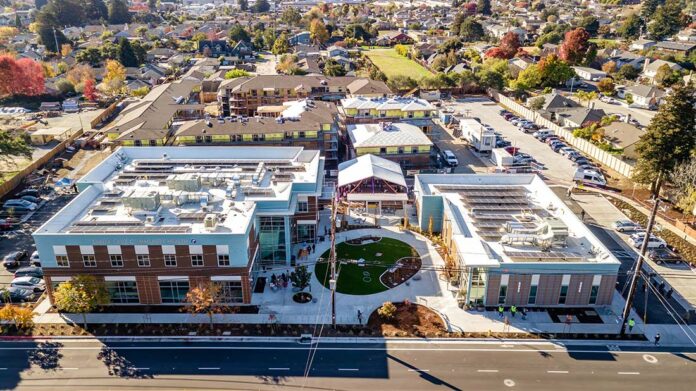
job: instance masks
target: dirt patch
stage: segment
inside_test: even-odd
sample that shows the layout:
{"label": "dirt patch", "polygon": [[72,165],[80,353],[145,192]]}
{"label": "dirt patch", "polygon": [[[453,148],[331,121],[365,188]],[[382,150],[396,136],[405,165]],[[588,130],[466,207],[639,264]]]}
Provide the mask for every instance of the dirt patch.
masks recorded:
{"label": "dirt patch", "polygon": [[395,303],[396,308],[396,313],[393,319],[388,321],[381,318],[376,310],[371,314],[368,320],[368,326],[377,332],[385,336],[430,335],[437,335],[446,333],[445,325],[441,317],[432,310],[424,306],[407,302]]}
{"label": "dirt patch", "polygon": [[399,259],[394,266],[386,270],[380,277],[380,281],[389,288],[393,288],[408,280],[416,274],[421,269],[422,262],[419,256]]}

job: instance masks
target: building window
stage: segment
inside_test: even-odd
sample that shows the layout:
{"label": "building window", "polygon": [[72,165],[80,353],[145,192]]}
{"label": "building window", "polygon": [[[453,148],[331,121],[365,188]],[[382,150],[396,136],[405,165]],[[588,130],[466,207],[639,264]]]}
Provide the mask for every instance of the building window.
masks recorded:
{"label": "building window", "polygon": [[142,146],[142,141],[140,140],[134,140],[134,146]]}
{"label": "building window", "polygon": [[213,283],[216,288],[217,296],[216,301],[220,303],[243,303],[242,281],[214,281]]}
{"label": "building window", "polygon": [[297,206],[297,211],[300,212],[308,212],[308,202],[306,201],[298,201]]}
{"label": "building window", "polygon": [[280,264],[285,264],[286,260],[285,222],[284,217],[274,216],[261,216],[259,219],[259,238],[260,258],[263,264],[267,265]]}
{"label": "building window", "polygon": [[149,255],[141,254],[137,254],[139,255],[136,255],[138,267],[150,267],[151,265]]}
{"label": "building window", "polygon": [[57,267],[69,267],[69,261],[67,256],[63,255],[58,255],[60,256],[56,256],[56,261]]}
{"label": "building window", "polygon": [[152,146],[156,146],[157,144],[157,140],[149,140],[149,145]]}
{"label": "building window", "polygon": [[558,301],[558,304],[565,304],[566,302],[568,291],[568,285],[562,285],[561,288]]}
{"label": "building window", "polygon": [[417,154],[419,151],[418,152],[418,147],[413,147],[412,146],[411,151],[413,154]]}
{"label": "building window", "polygon": [[231,265],[229,255],[227,254],[218,254],[217,259],[218,257],[218,266],[222,266],[221,267],[225,266],[229,266]]}
{"label": "building window", "polygon": [[298,224],[297,229],[297,242],[314,242],[315,240],[316,225],[312,224]]}
{"label": "building window", "polygon": [[196,267],[200,267],[204,266],[203,255],[201,254],[192,254],[191,257],[191,262],[192,266]]}
{"label": "building window", "polygon": [[176,256],[172,254],[165,254],[164,257],[164,263],[166,267],[176,267],[177,265],[177,263]]}
{"label": "building window", "polygon": [[109,294],[112,303],[128,304],[139,303],[139,299],[136,281],[106,281],[105,286]]}
{"label": "building window", "polygon": [[404,147],[398,147],[398,152],[399,154],[403,154],[404,152]]}
{"label": "building window", "polygon": [[589,301],[589,304],[596,304],[599,290],[599,285],[592,285],[591,290]]}
{"label": "building window", "polygon": [[387,148],[385,147],[381,147],[380,150],[380,154],[386,154],[387,152]]}
{"label": "building window", "polygon": [[499,304],[504,304],[506,300],[507,288],[508,288],[507,285],[501,285],[499,291],[498,305]]}
{"label": "building window", "polygon": [[94,255],[84,255],[82,256],[84,267],[96,267],[97,265],[96,259]]}
{"label": "building window", "polygon": [[159,284],[161,299],[161,303],[180,303],[185,301],[186,295],[189,290],[189,281],[160,281]]}
{"label": "building window", "polygon": [[122,255],[118,254],[114,254],[116,255],[110,255],[110,260],[112,268],[113,267],[123,267],[124,265]]}
{"label": "building window", "polygon": [[528,300],[528,304],[530,305],[534,305],[536,302],[537,293],[538,287],[537,285],[532,285],[530,288],[530,290]]}
{"label": "building window", "polygon": [[306,135],[304,131],[300,131],[298,135],[299,138],[305,138]]}

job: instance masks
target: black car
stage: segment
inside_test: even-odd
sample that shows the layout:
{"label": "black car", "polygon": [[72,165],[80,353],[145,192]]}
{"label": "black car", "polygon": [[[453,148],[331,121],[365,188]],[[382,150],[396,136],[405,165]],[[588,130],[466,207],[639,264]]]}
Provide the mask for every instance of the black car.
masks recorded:
{"label": "black car", "polygon": [[649,258],[658,264],[668,263],[672,263],[679,264],[683,262],[683,258],[678,254],[668,248],[654,248],[649,253]]}
{"label": "black car", "polygon": [[11,287],[0,290],[0,303],[19,303],[24,302],[31,301],[35,300],[38,295],[37,293],[30,289],[15,287]]}
{"label": "black car", "polygon": [[579,164],[585,163],[589,163],[589,160],[581,154],[577,153],[579,154],[573,154],[570,158],[570,160]]}
{"label": "black car", "polygon": [[26,188],[28,189],[25,189],[16,194],[16,197],[19,198],[26,196],[39,197],[40,193],[39,190],[30,188]]}
{"label": "black car", "polygon": [[39,278],[43,278],[44,274],[42,269],[41,267],[31,266],[27,266],[29,267],[24,267],[17,269],[14,273],[14,278],[23,277],[27,276]]}
{"label": "black car", "polygon": [[507,140],[503,139],[499,139],[497,140],[496,141],[496,148],[504,148],[510,146],[511,146],[511,142]]}
{"label": "black car", "polygon": [[23,251],[15,251],[8,254],[3,258],[3,264],[6,268],[19,266],[21,261],[28,256],[27,252],[22,250]]}

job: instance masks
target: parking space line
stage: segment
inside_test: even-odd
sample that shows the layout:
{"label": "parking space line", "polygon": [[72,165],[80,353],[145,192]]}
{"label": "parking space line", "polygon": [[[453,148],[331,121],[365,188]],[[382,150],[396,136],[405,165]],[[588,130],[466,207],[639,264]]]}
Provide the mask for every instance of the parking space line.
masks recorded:
{"label": "parking space line", "polygon": [[617,374],[622,375],[640,375],[640,372],[617,372]]}
{"label": "parking space line", "polygon": [[359,371],[359,369],[357,368],[338,368],[339,371]]}
{"label": "parking space line", "polygon": [[551,370],[547,371],[547,373],[554,374],[567,374],[570,372],[568,371],[560,371]]}
{"label": "parking space line", "polygon": [[197,369],[202,370],[220,370],[220,368],[218,367],[200,367]]}
{"label": "parking space line", "polygon": [[271,367],[267,369],[271,370],[288,370],[291,368],[283,367]]}
{"label": "parking space line", "polygon": [[497,373],[500,371],[498,370],[484,369],[480,369],[476,371],[480,373]]}

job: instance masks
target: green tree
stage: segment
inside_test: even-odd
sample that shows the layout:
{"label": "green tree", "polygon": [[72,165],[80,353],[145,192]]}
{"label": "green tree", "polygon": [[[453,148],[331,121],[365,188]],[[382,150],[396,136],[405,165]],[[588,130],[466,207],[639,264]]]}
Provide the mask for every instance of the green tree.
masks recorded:
{"label": "green tree", "polygon": [[575,71],[571,68],[569,64],[562,60],[557,55],[554,54],[543,57],[537,65],[537,69],[539,73],[540,81],[540,87],[555,87],[567,81],[575,75]]}
{"label": "green tree", "polygon": [[135,53],[128,39],[123,37],[119,39],[118,52],[118,59],[121,64],[126,67],[138,67],[139,63]]}
{"label": "green tree", "polygon": [[302,19],[302,16],[298,10],[294,7],[288,7],[282,12],[280,20],[283,22],[291,26],[298,26]]}
{"label": "green tree", "polygon": [[158,0],[148,0],[148,9],[152,12],[156,12],[157,10],[157,4]]}
{"label": "green tree", "polygon": [[652,19],[648,25],[648,30],[652,39],[661,40],[671,36],[678,32],[681,28],[681,7],[678,0],[669,0],[664,5],[659,7],[652,17]]}
{"label": "green tree", "polygon": [[536,111],[541,110],[544,106],[546,102],[545,101],[545,97],[541,96],[530,99],[529,106],[531,109]]}
{"label": "green tree", "polygon": [[[60,49],[63,44],[69,43],[69,41],[62,32],[59,28],[48,25],[40,24],[38,27],[38,34],[40,42],[45,46],[48,51],[54,53],[58,53]],[[57,41],[58,45],[56,48],[56,42]]]}
{"label": "green tree", "polygon": [[612,96],[615,92],[615,85],[614,81],[610,78],[603,78],[597,83],[597,87],[599,91],[606,95]]}
{"label": "green tree", "polygon": [[636,145],[636,151],[639,156],[633,179],[641,183],[652,184],[653,195],[659,194],[661,183],[657,178],[663,178],[681,163],[689,159],[696,145],[696,91],[692,82],[685,86],[676,86],[660,107]]}
{"label": "green tree", "polygon": [[628,16],[617,30],[617,32],[622,38],[627,39],[634,39],[639,37],[642,24],[640,17],[634,13]]}
{"label": "green tree", "polygon": [[36,22],[42,25],[54,26],[57,28],[61,28],[65,26],[80,26],[84,24],[85,20],[85,12],[83,4],[77,0],[50,0],[48,4],[42,8],[36,18]]}
{"label": "green tree", "polygon": [[377,311],[379,316],[384,319],[387,320],[391,320],[395,317],[397,310],[396,306],[391,302],[385,302]]}
{"label": "green tree", "polygon": [[464,20],[461,25],[459,31],[459,35],[464,41],[469,42],[479,41],[484,37],[484,33],[483,26],[477,21],[473,17],[469,17]]}
{"label": "green tree", "polygon": [[241,77],[246,77],[250,76],[250,73],[244,70],[240,69],[234,69],[225,73],[224,78],[227,79],[233,79]]}
{"label": "green tree", "polygon": [[251,41],[248,32],[238,23],[237,23],[231,27],[228,34],[230,40],[234,42],[244,41],[248,43]]}
{"label": "green tree", "polygon": [[301,292],[305,289],[310,285],[312,274],[308,269],[306,265],[302,265],[296,267],[294,271],[290,275],[290,279],[294,287],[298,288]]}
{"label": "green tree", "polygon": [[480,14],[485,15],[491,15],[491,4],[490,0],[478,0],[477,5],[477,10]]}
{"label": "green tree", "polygon": [[109,23],[114,24],[120,24],[129,23],[131,20],[131,16],[129,11],[128,6],[125,0],[110,0],[108,7],[108,19]]}
{"label": "green tree", "polygon": [[640,71],[631,65],[627,64],[624,64],[619,70],[616,75],[619,79],[628,80],[634,80],[639,76],[640,72]]}
{"label": "green tree", "polygon": [[246,11],[249,9],[248,0],[238,0],[238,4],[241,11]]}
{"label": "green tree", "polygon": [[84,6],[85,12],[87,19],[91,21],[95,21],[106,20],[108,17],[108,9],[106,5],[103,0],[84,0]]}
{"label": "green tree", "polygon": [[252,10],[256,13],[261,13],[268,12],[270,9],[270,5],[268,1],[269,0],[257,0],[254,5]]}
{"label": "green tree", "polygon": [[102,283],[96,280],[95,276],[87,275],[76,275],[69,281],[60,283],[53,293],[54,303],[60,312],[65,312],[82,314],[83,318],[84,327],[87,328],[87,321],[86,314],[94,311],[100,306],[106,305],[110,302],[110,298],[109,294]]}
{"label": "green tree", "polygon": [[668,64],[664,64],[658,68],[654,77],[655,83],[662,87],[669,87],[681,80],[681,75],[679,71],[674,71],[670,68]]}
{"label": "green tree", "polygon": [[417,81],[410,77],[403,75],[396,75],[389,78],[387,82],[388,87],[394,91],[405,90],[410,90],[418,86]]}
{"label": "green tree", "polygon": [[589,92],[585,91],[578,91],[574,94],[578,100],[582,102],[587,102],[587,106],[589,107],[591,101],[596,99],[599,97],[598,96],[597,92],[593,91]]}
{"label": "green tree", "polygon": [[16,167],[15,161],[14,157],[20,157],[31,160],[33,150],[28,141],[28,137],[24,134],[21,135],[10,132],[6,130],[0,130],[0,162],[3,166],[10,167]]}
{"label": "green tree", "polygon": [[310,38],[316,43],[322,44],[329,39],[329,34],[327,29],[325,25],[321,19],[315,19],[311,21],[309,32],[310,30]]}
{"label": "green tree", "polygon": [[287,36],[285,32],[282,32],[275,41],[273,45],[272,52],[273,54],[278,55],[283,54],[288,52],[290,47],[289,42]]}
{"label": "green tree", "polygon": [[652,16],[656,11],[658,6],[665,2],[662,0],[642,0],[641,11],[641,16],[645,21],[650,20]]}

